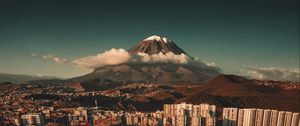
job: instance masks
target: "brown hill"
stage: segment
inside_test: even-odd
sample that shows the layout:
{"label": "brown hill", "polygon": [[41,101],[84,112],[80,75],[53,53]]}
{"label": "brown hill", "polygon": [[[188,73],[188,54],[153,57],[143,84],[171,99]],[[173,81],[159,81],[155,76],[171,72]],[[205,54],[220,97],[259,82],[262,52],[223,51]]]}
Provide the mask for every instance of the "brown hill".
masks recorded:
{"label": "brown hill", "polygon": [[[300,112],[300,90],[297,88],[286,89],[278,86],[262,85],[258,85],[252,80],[248,80],[242,77],[231,75],[221,75],[205,84],[198,87],[196,93],[194,93],[176,101],[177,102],[203,103],[208,103],[215,104],[222,108],[224,107],[253,108],[251,107],[258,108],[273,109],[295,111]],[[185,92],[182,89],[181,92]]]}
{"label": "brown hill", "polygon": [[132,94],[133,96],[127,99],[128,103],[133,104],[130,106],[136,110],[145,111],[153,111],[157,109],[162,109],[162,105],[165,103],[179,103],[184,102],[197,104],[201,103],[205,103],[216,104],[218,107],[220,112],[223,107],[253,108],[260,108],[293,111],[300,112],[300,90],[297,88],[288,89],[282,88],[278,86],[262,85],[255,83],[256,81],[247,79],[239,76],[231,75],[221,75],[202,85],[170,85],[145,87],[143,88],[139,85],[133,85],[127,86],[123,88],[113,89],[114,91],[118,90],[121,94],[124,93]]}
{"label": "brown hill", "polygon": [[199,91],[200,92],[211,95],[226,96],[259,96],[267,94],[275,94],[279,92],[281,90],[280,89],[276,87],[272,87],[263,85],[256,85],[253,80],[248,80],[245,78],[239,76],[233,75],[221,75],[203,85]]}

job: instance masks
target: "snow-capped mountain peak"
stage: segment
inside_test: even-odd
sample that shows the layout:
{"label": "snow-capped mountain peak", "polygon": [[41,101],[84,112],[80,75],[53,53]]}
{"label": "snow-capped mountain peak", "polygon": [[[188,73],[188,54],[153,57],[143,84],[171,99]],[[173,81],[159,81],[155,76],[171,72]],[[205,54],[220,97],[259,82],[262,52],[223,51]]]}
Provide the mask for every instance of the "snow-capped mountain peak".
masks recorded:
{"label": "snow-capped mountain peak", "polygon": [[163,40],[161,39],[163,38],[157,35],[153,35],[149,37],[143,40],[145,41],[149,41],[154,40],[159,41]]}
{"label": "snow-capped mountain peak", "polygon": [[172,41],[166,37],[162,37],[157,35],[153,35],[141,41],[134,47],[129,50],[129,51],[131,54],[144,53],[151,55],[153,54],[164,53],[171,52],[177,55],[184,54],[186,54],[186,52],[179,47]]}
{"label": "snow-capped mountain peak", "polygon": [[162,40],[166,43],[171,42],[171,40],[165,37],[163,37]]}
{"label": "snow-capped mountain peak", "polygon": [[171,40],[165,37],[162,37],[157,35],[153,35],[149,37],[143,40],[146,41],[155,41],[159,42],[162,41],[166,43],[171,42]]}

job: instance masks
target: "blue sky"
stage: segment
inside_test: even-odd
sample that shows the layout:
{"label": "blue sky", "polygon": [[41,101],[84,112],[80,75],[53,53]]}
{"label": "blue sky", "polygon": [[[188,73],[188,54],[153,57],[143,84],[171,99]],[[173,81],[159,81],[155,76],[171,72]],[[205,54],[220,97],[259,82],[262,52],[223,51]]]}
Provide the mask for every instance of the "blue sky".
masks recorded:
{"label": "blue sky", "polygon": [[26,1],[8,0],[0,2],[0,13],[1,17],[0,24],[0,56],[1,60],[0,73],[8,73],[37,74],[50,76],[71,77],[81,75],[91,71],[68,64],[59,64],[32,57],[32,53],[40,55],[52,55],[67,58],[72,60],[91,55],[95,55],[111,48],[121,48],[128,49],[133,46],[139,41],[154,34],[166,36],[172,39],[182,48],[191,55],[199,58],[203,61],[213,62],[222,69],[223,73],[234,74],[246,74],[243,72],[250,72],[244,69],[242,65],[253,66],[259,68],[266,68],[275,67],[279,69],[288,69],[299,70],[299,0],[252,0],[206,1],[202,0],[194,1],[173,1],[169,0],[161,1],[155,0],[151,1],[143,0],[120,1],[114,0],[107,1],[85,0],[78,0]]}

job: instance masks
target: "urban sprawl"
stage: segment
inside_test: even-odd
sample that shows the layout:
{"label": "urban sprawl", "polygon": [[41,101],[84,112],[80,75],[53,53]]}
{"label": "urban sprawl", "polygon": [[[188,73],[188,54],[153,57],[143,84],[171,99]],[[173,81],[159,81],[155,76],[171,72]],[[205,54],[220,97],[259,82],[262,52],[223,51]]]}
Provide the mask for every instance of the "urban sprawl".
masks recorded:
{"label": "urban sprawl", "polygon": [[[246,108],[242,109],[234,108],[223,108],[222,121],[221,125],[216,123],[217,118],[216,114],[217,114],[215,105],[203,104],[194,105],[194,104],[181,103],[179,104],[164,104],[164,111],[148,112],[131,112],[115,111],[99,110],[96,106],[92,108],[85,108],[81,107],[75,108],[68,108],[68,110],[64,110],[56,111],[52,107],[46,108],[42,108],[40,112],[24,114],[19,117],[14,119],[13,125],[22,126],[30,126],[34,125],[38,126],[49,125],[60,125],[83,126],[89,125],[94,126],[214,126],[218,125],[229,126],[300,126],[299,113],[295,113],[286,111],[282,111],[266,109]],[[57,117],[61,116],[62,118],[59,120],[52,119],[53,114]],[[70,113],[63,113],[67,111]]]}
{"label": "urban sprawl", "polygon": [[[77,107],[77,105],[73,104],[74,107],[67,107],[73,102],[64,102],[66,100],[81,96],[98,96],[102,95],[112,97],[126,97],[130,98],[131,94],[125,94],[98,92],[84,92],[76,93],[67,87],[52,86],[40,87],[29,85],[25,86],[23,85],[18,87],[18,86],[7,88],[1,92],[0,103],[0,126],[217,126],[221,125],[226,126],[300,126],[299,113],[295,112],[268,109],[252,108],[219,108],[215,105],[203,103],[204,104],[191,104],[187,103],[171,104],[163,104],[163,110],[158,110],[154,112],[125,111],[117,110],[111,110],[102,108],[99,101],[95,100],[93,106]],[[55,94],[64,98],[64,100],[57,101],[53,100],[39,100],[39,97],[47,97],[54,99],[56,98],[50,95]],[[148,84],[145,89],[149,90],[154,87]],[[33,98],[34,94],[38,96]],[[145,90],[143,93],[148,91]]]}

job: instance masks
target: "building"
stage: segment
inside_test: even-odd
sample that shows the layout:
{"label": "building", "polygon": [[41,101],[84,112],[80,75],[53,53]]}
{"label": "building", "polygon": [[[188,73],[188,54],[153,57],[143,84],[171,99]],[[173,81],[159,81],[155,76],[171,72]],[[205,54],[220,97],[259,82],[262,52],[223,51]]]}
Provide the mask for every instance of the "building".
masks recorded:
{"label": "building", "polygon": [[[268,110],[263,110],[263,118],[262,123],[263,121],[263,126],[270,126],[271,114],[271,110],[267,109]],[[257,110],[258,110],[258,109],[257,108]],[[261,108],[261,110],[262,110],[262,109]],[[257,119],[256,118],[256,120],[257,120]]]}
{"label": "building", "polygon": [[[297,126],[298,125],[299,126],[300,124],[299,113],[293,113],[292,117],[291,126]],[[297,121],[298,119],[298,123]]]}
{"label": "building", "polygon": [[[243,126],[244,116],[244,110],[243,109],[239,109],[238,111],[238,115],[237,126]],[[223,118],[223,120],[224,120],[224,119]]]}
{"label": "building", "polygon": [[87,123],[88,123],[88,114],[86,109],[82,107],[79,107],[79,108],[72,110],[70,114],[68,114],[68,119],[71,126],[83,125]]}
{"label": "building", "polygon": [[[266,109],[261,109],[249,108],[245,109],[229,108],[223,108],[223,117],[222,115],[223,121],[223,126],[300,126],[300,124],[299,113],[295,113],[286,111],[282,111]],[[237,123],[232,123],[235,122]]]}
{"label": "building", "polygon": [[45,123],[44,115],[41,113],[30,113],[32,114],[21,115],[21,121],[23,126],[33,126],[31,125],[38,126],[43,126]]}
{"label": "building", "polygon": [[223,122],[223,126],[235,126],[237,125],[238,109],[236,108],[224,108],[223,111],[223,120],[224,118]]}
{"label": "building", "polygon": [[286,111],[279,111],[278,114],[277,122],[277,126],[284,126],[285,112]]}
{"label": "building", "polygon": [[122,120],[121,116],[117,116],[103,115],[94,115],[92,116],[93,126],[105,126],[118,125],[122,125]]}
{"label": "building", "polygon": [[264,120],[263,120],[265,116],[264,114],[265,114],[263,109],[257,109],[256,111],[256,115],[255,119],[256,117],[255,122],[255,126],[263,126],[264,122]]}
{"label": "building", "polygon": [[136,114],[129,114],[131,115],[126,115],[125,119],[126,117],[126,125],[140,125],[141,123],[141,116],[140,116]]}
{"label": "building", "polygon": [[291,126],[292,121],[292,117],[293,113],[291,112],[286,112],[285,118],[284,121],[284,126]]}
{"label": "building", "polygon": [[188,126],[204,126],[202,125],[209,126],[215,126],[216,124],[216,106],[214,105],[204,104],[200,104],[196,105],[192,104],[180,103],[182,104],[165,104],[164,107],[164,120],[163,124],[165,125]]}
{"label": "building", "polygon": [[243,125],[244,126],[254,126],[255,122],[255,120],[256,110],[254,109],[244,109]]}
{"label": "building", "polygon": [[271,110],[270,124],[270,126],[277,126],[277,125],[278,111],[276,110]]}

